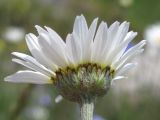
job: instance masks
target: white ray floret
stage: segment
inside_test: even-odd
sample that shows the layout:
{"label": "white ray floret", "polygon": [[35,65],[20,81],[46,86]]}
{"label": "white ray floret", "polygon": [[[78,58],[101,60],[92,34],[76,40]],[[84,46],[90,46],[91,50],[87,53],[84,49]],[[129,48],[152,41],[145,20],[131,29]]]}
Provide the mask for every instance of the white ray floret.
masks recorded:
{"label": "white ray floret", "polygon": [[27,71],[18,71],[18,72],[12,75],[5,78],[5,81],[19,83],[19,82],[24,83],[29,83],[40,84],[44,84],[48,83],[48,84],[52,83],[52,80],[47,76],[39,72]]}

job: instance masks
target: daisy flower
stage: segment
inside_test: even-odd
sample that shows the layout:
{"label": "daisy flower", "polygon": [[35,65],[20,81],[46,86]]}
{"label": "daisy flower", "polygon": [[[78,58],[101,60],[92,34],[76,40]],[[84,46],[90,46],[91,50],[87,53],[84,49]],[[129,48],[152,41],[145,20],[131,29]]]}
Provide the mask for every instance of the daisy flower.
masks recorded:
{"label": "daisy flower", "polygon": [[137,34],[136,32],[130,31],[128,33],[129,27],[129,23],[127,22],[120,23],[116,21],[112,25],[108,26],[107,23],[102,21],[97,28],[97,23],[98,19],[96,17],[89,27],[83,15],[76,17],[73,28],[73,32],[67,35],[65,42],[55,31],[48,27],[42,28],[36,25],[36,28],[38,32],[38,36],[31,33],[26,35],[26,40],[27,44],[32,56],[17,52],[12,53],[15,57],[12,61],[22,65],[30,69],[31,70],[27,70],[19,71],[12,75],[5,78],[5,81],[12,82],[30,83],[41,84],[53,84],[61,95],[65,98],[71,101],[78,102],[81,107],[81,114],[82,120],[91,120],[94,112],[87,112],[89,111],[93,111],[94,106],[93,102],[97,97],[105,95],[114,80],[118,80],[127,77],[123,74],[136,64],[130,61],[139,53],[143,52],[143,48],[142,48],[145,44],[145,40],[141,41],[136,45],[126,50],[129,43],[134,39]]}

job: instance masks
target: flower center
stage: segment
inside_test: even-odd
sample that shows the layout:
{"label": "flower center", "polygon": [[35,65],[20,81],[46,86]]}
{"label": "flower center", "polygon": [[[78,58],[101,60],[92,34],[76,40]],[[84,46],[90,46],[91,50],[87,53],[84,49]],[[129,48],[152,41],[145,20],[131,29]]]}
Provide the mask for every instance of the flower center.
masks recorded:
{"label": "flower center", "polygon": [[53,78],[54,82],[54,84],[61,95],[65,98],[71,101],[79,102],[83,99],[87,97],[88,98],[94,98],[99,96],[103,96],[107,91],[110,87],[110,82],[111,80],[114,76],[114,70],[113,70],[108,66],[107,66],[104,68],[97,64],[93,64],[87,63],[89,64],[82,64],[80,65],[76,68],[72,68],[68,67],[65,69],[60,69],[57,71],[56,72],[56,78]]}

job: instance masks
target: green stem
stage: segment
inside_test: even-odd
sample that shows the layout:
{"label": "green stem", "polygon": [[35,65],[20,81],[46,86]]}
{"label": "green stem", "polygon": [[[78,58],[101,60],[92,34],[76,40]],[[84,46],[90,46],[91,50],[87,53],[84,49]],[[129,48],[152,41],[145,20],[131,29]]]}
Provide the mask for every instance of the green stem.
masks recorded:
{"label": "green stem", "polygon": [[86,100],[82,102],[81,105],[81,120],[93,120],[93,116],[94,106],[94,101],[92,101]]}

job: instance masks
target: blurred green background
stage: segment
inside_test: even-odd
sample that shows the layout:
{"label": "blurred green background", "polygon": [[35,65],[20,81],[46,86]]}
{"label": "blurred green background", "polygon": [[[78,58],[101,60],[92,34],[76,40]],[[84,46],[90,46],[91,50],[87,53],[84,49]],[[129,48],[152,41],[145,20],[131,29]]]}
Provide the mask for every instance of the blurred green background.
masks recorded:
{"label": "blurred green background", "polygon": [[[110,24],[116,20],[121,22],[125,20],[131,22],[131,29],[139,33],[135,41],[143,39],[143,34],[145,29],[148,25],[153,24],[160,21],[160,0],[0,0],[0,120],[79,120],[79,112],[78,105],[70,102],[66,100],[62,100],[60,103],[55,103],[54,99],[59,94],[55,91],[54,86],[47,85],[41,86],[37,85],[19,84],[6,83],[3,81],[4,77],[17,71],[21,69],[26,69],[21,66],[11,62],[11,52],[16,51],[30,54],[25,43],[25,34],[31,32],[36,33],[34,26],[37,25],[43,26],[45,25],[51,27],[65,39],[66,35],[72,31],[73,23],[76,16],[82,14],[86,17],[88,23],[90,24],[95,17],[99,17],[99,21],[103,20]],[[121,97],[118,97],[113,94],[113,90],[116,85],[115,85],[106,96],[97,100],[95,111],[95,120],[160,120],[160,98],[155,96],[147,89],[141,89],[138,93],[131,97],[127,94],[117,95]]]}

